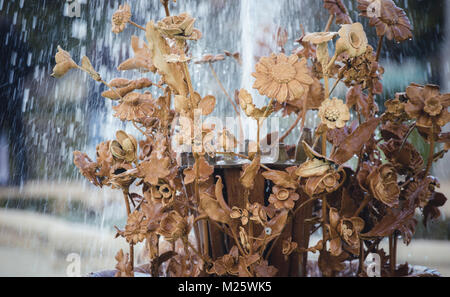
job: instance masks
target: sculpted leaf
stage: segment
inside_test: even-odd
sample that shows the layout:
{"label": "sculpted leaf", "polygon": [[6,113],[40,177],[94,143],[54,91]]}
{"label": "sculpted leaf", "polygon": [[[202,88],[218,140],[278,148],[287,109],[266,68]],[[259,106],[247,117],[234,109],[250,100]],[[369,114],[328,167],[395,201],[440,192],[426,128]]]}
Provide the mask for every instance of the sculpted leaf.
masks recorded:
{"label": "sculpted leaf", "polygon": [[221,207],[218,201],[212,197],[206,194],[201,194],[200,197],[200,208],[212,219],[218,222],[227,224],[230,222],[231,216],[230,218],[230,213],[223,209]]}
{"label": "sculpted leaf", "polygon": [[346,162],[351,159],[354,155],[359,153],[366,142],[367,142],[371,139],[380,121],[380,118],[373,118],[362,124],[352,133],[348,136],[344,140],[330,157],[332,160],[338,164],[342,164]]}
{"label": "sculpted leaf", "polygon": [[296,189],[298,186],[298,182],[287,172],[285,171],[272,170],[262,173],[263,177],[272,181],[277,185],[285,188]]}
{"label": "sculpted leaf", "polygon": [[260,168],[260,156],[258,155],[253,159],[252,163],[246,166],[240,178],[240,181],[243,186],[248,189],[253,189],[255,180],[256,177]]}

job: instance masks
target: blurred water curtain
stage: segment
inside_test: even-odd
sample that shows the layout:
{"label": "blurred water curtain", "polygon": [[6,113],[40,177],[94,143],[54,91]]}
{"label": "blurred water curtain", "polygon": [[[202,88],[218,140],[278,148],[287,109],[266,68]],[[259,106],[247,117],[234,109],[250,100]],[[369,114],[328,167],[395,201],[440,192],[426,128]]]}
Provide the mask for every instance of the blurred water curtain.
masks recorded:
{"label": "blurred water curtain", "polygon": [[[439,207],[446,202],[445,196],[436,190],[440,185],[430,173],[431,165],[448,151],[449,135],[440,129],[449,122],[450,94],[442,94],[436,85],[420,85],[414,83],[385,103],[385,113],[380,113],[374,98],[384,90],[381,81],[384,70],[378,61],[384,44],[409,40],[412,36],[412,27],[404,11],[391,0],[357,0],[361,18],[368,18],[378,37],[378,45],[370,46],[362,24],[353,20],[341,0],[324,0],[324,7],[330,14],[324,31],[301,35],[298,41],[299,47],[290,55],[285,49],[288,31],[277,29],[270,52],[256,56],[257,61],[251,74],[254,92],[244,87],[234,95],[225,88],[214,69],[217,63],[253,64],[236,52],[222,52],[195,57],[190,52],[190,44],[202,39],[202,32],[196,28],[196,20],[188,13],[170,15],[170,0],[161,0],[166,16],[140,25],[133,21],[132,6],[122,4],[112,17],[112,31],[117,34],[129,29],[144,33],[145,39],[133,35],[130,40],[134,53],[117,67],[119,71],[139,71],[143,77],[136,79],[115,78],[107,82],[85,55],[78,65],[68,52],[59,47],[52,76],[60,78],[72,69],[81,70],[106,87],[102,96],[113,102],[113,116],[134,126],[143,138],[138,142],[134,136],[121,130],[116,131],[115,138],[98,144],[94,159],[79,151],[74,152],[74,162],[84,176],[96,186],[107,186],[122,191],[128,220],[123,228],[116,227],[118,237],[123,237],[129,244],[129,251],[119,250],[115,276],[132,276],[137,272],[157,276],[276,276],[320,275],[327,276],[367,276],[365,254],[376,254],[379,261],[378,273],[383,276],[430,276],[431,271],[420,271],[406,264],[396,265],[397,240],[401,238],[408,245],[418,223],[414,216],[416,208],[423,210],[423,224],[440,216]],[[199,73],[212,74],[223,95],[222,100],[232,107],[238,132],[246,126],[244,115],[253,122],[255,139],[236,137],[228,125],[209,124],[204,118],[212,114],[218,102],[216,94],[199,94],[190,72],[194,63],[207,65]],[[282,135],[276,131],[266,136],[261,133],[261,126],[271,118],[287,118],[292,113],[297,121]],[[416,130],[430,147],[425,160],[407,138]],[[145,263],[135,263],[134,247],[138,244],[145,244]],[[313,131],[304,128],[307,117],[314,110],[320,121]],[[285,146],[283,141],[293,131],[303,131],[297,145]],[[344,100],[332,95],[338,83],[349,88]],[[321,240],[310,245],[310,236],[318,230],[322,230]],[[308,252],[320,254],[314,265],[308,265]],[[389,238],[389,250],[385,251],[378,245],[385,237]],[[274,150],[281,152],[276,159],[268,160],[263,157]],[[341,26],[339,32],[329,32],[333,22]]]}

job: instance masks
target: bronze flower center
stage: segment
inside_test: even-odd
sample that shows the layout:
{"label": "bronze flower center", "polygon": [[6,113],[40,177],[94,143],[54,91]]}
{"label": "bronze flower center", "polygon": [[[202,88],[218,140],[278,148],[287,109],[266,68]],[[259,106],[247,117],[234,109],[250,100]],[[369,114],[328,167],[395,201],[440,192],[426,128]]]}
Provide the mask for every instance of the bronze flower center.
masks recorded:
{"label": "bronze flower center", "polygon": [[123,24],[122,23],[123,18],[120,14],[116,14],[114,15],[113,15],[112,19],[114,24],[119,25]]}
{"label": "bronze flower center", "polygon": [[337,181],[336,176],[333,174],[328,174],[324,177],[323,181],[324,185],[329,188],[334,187],[336,185]]}
{"label": "bronze flower center", "polygon": [[326,108],[324,115],[327,120],[331,122],[336,122],[339,118],[340,114],[338,110],[330,108],[328,108],[327,110]]}
{"label": "bronze flower center", "polygon": [[440,114],[443,108],[443,107],[438,97],[432,97],[425,100],[425,104],[424,111],[430,115],[431,116],[436,116]]}
{"label": "bronze flower center", "polygon": [[119,26],[127,22],[127,16],[124,11],[120,13],[116,13],[118,14],[113,15],[113,23],[118,26]]}
{"label": "bronze flower center", "polygon": [[161,187],[160,185],[159,191],[161,195],[165,198],[170,198],[172,196],[172,192],[169,186],[167,185],[162,185]]}
{"label": "bronze flower center", "polygon": [[274,80],[280,83],[287,83],[294,79],[296,74],[296,71],[294,66],[288,63],[277,63],[272,69],[272,76]]}
{"label": "bronze flower center", "polygon": [[352,235],[353,233],[352,226],[348,226],[347,223],[343,223],[341,227],[341,233],[344,240],[348,241],[348,240]]}
{"label": "bronze flower center", "polygon": [[357,33],[353,32],[351,32],[349,38],[350,36],[350,42],[351,46],[357,49],[361,46],[361,42],[362,42],[360,38]]}
{"label": "bronze flower center", "polygon": [[281,189],[277,194],[277,198],[282,201],[284,201],[288,199],[290,195],[288,190],[285,189]]}

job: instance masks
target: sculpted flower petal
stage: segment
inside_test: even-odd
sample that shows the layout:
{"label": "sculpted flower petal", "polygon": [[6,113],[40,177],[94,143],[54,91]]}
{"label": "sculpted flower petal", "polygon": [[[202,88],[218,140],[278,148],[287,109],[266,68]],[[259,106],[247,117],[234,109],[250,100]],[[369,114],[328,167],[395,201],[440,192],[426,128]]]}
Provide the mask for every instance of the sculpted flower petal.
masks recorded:
{"label": "sculpted flower petal", "polygon": [[306,64],[306,59],[298,60],[296,55],[287,56],[282,53],[277,55],[273,54],[269,57],[262,57],[257,64],[256,68],[256,72],[251,75],[256,78],[252,88],[257,89],[261,95],[265,95],[276,100],[281,103],[287,101],[301,98],[309,89],[309,85],[313,83],[313,79],[308,75],[309,71]]}
{"label": "sculpted flower petal", "polygon": [[295,201],[299,200],[299,195],[292,189],[285,188],[278,186],[274,186],[272,190],[273,194],[271,194],[269,198],[269,202],[273,204],[277,209],[282,209],[284,208],[289,209],[293,209],[295,205]]}
{"label": "sculpted flower petal", "polygon": [[126,25],[129,21],[131,17],[131,7],[127,4],[123,4],[125,5],[120,5],[118,10],[113,14],[112,19],[112,32],[117,34],[121,32],[125,29]]}
{"label": "sculpted flower petal", "polygon": [[404,108],[406,113],[409,117],[417,120],[416,125],[423,128],[431,128],[433,121],[440,127],[448,123],[448,106],[447,99],[450,94],[441,94],[438,86],[430,85],[421,86],[413,83],[406,90],[406,96],[408,100],[406,103]]}
{"label": "sculpted flower petal", "polygon": [[52,76],[56,78],[59,78],[63,76],[70,70],[78,67],[78,66],[72,59],[69,53],[61,48],[62,47],[58,46],[58,51],[55,56],[56,65],[55,66],[51,75]]}
{"label": "sculpted flower petal", "polygon": [[340,54],[345,52],[351,57],[356,57],[360,56],[365,53],[368,43],[367,37],[364,31],[363,27],[361,23],[355,23],[351,24],[342,25],[341,29],[338,32],[340,37],[336,44],[336,56]]}
{"label": "sculpted flower petal", "polygon": [[202,35],[200,31],[194,28],[195,19],[191,17],[188,13],[183,13],[179,15],[171,16],[166,17],[157,23],[157,28],[161,33],[170,38],[176,39],[189,40],[196,40],[200,39]]}
{"label": "sculpted flower petal", "polygon": [[323,101],[318,114],[321,119],[322,123],[326,125],[329,129],[342,128],[344,127],[346,122],[350,119],[350,113],[348,108],[346,104],[342,100],[335,98],[331,99],[327,99]]}
{"label": "sculpted flower petal", "polygon": [[361,12],[361,15],[370,18],[369,24],[376,27],[377,36],[385,36],[390,40],[394,39],[399,42],[412,38],[412,26],[404,10],[396,6],[396,4],[391,0],[377,0],[374,6],[374,0],[358,0],[358,8]]}
{"label": "sculpted flower petal", "polygon": [[347,9],[342,1],[343,0],[325,0],[324,3],[324,7],[329,11],[330,15],[334,15],[336,18],[336,24],[348,24],[352,23],[352,21],[348,14],[348,10]]}
{"label": "sculpted flower petal", "polygon": [[295,173],[300,177],[304,177],[305,178],[315,176],[320,176],[324,174],[331,168],[329,163],[325,161],[315,158],[312,159],[305,162],[297,169]]}
{"label": "sculpted flower petal", "polygon": [[158,158],[157,154],[156,152],[152,152],[150,159],[141,163],[140,164],[138,169],[141,176],[143,176],[145,181],[153,185],[158,185],[158,180],[166,177],[170,174],[169,165],[171,160],[167,157]]}
{"label": "sculpted flower petal", "polygon": [[381,166],[373,168],[367,178],[371,194],[377,199],[390,207],[394,207],[398,205],[399,201],[400,189],[397,183],[397,173],[394,167],[390,164],[385,164]]}
{"label": "sculpted flower petal", "polygon": [[332,40],[338,33],[336,32],[314,32],[316,33],[311,33],[306,35],[303,37],[303,41],[310,42],[314,44],[318,44],[325,43]]}

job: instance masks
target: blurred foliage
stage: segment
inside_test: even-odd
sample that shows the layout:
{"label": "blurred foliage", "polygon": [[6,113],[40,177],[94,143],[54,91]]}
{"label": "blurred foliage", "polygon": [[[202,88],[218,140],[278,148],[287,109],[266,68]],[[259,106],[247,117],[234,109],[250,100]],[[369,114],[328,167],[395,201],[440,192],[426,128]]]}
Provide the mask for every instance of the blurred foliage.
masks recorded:
{"label": "blurred foliage", "polygon": [[416,220],[420,223],[417,224],[416,231],[413,238],[420,239],[446,240],[450,240],[450,219],[443,219],[441,218],[435,221],[428,222],[428,226],[426,227],[422,224],[423,216],[416,216]]}

